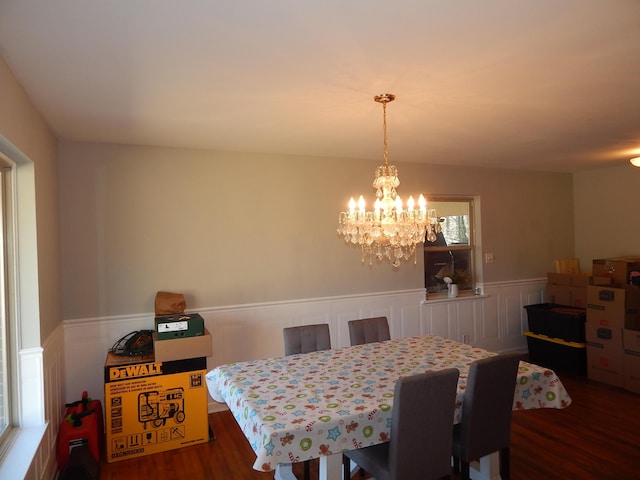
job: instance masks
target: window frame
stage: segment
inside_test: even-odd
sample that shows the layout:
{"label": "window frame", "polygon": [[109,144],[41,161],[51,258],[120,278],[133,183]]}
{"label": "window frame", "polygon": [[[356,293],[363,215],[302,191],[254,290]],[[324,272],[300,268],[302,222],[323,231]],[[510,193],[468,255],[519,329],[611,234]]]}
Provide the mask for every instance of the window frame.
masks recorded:
{"label": "window frame", "polygon": [[10,443],[15,433],[15,428],[18,424],[18,416],[16,410],[18,403],[18,376],[15,358],[16,347],[15,336],[17,326],[15,320],[16,316],[15,307],[12,301],[12,292],[15,292],[15,269],[13,264],[15,240],[14,216],[15,164],[0,153],[0,211],[2,215],[0,229],[0,243],[2,243],[2,257],[0,257],[0,318],[0,343],[0,354],[1,370],[0,401],[4,403],[0,408],[5,413],[0,415],[0,452],[4,451],[4,447]]}
{"label": "window frame", "polygon": [[477,205],[478,199],[472,196],[454,195],[445,195],[441,196],[430,196],[427,198],[428,208],[434,208],[439,215],[437,203],[467,203],[469,222],[469,229],[468,233],[469,241],[469,245],[428,246],[425,238],[423,249],[425,291],[427,295],[446,295],[446,291],[430,291],[430,285],[427,279],[428,267],[427,254],[432,253],[457,252],[468,252],[468,271],[469,281],[461,288],[459,285],[459,290],[463,295],[470,292],[477,292],[478,276],[477,253],[479,246],[476,240],[476,233],[478,226],[475,211]]}

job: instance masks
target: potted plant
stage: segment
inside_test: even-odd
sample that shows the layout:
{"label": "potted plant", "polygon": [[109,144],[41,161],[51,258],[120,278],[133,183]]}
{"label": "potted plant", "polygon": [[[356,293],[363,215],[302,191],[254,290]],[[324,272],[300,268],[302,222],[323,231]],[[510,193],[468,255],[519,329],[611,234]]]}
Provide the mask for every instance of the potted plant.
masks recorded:
{"label": "potted plant", "polygon": [[454,271],[443,278],[443,280],[447,286],[448,296],[451,297],[457,297],[458,293],[459,285],[465,286],[468,284],[469,280],[467,271],[464,269],[454,269]]}

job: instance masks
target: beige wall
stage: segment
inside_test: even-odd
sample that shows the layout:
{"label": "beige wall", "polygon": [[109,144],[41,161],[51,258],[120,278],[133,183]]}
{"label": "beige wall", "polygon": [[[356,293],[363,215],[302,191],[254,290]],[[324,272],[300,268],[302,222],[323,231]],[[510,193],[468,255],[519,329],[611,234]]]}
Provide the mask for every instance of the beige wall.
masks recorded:
{"label": "beige wall", "polygon": [[[271,156],[176,149],[62,142],[59,147],[63,304],[64,319],[153,312],[153,299],[157,290],[185,292],[188,309],[416,288],[424,288],[422,259],[403,265],[395,272],[388,263],[371,267],[361,264],[359,250],[346,246],[336,233],[337,215],[352,194],[365,194],[371,200],[374,169],[381,160],[361,161],[322,158]],[[400,194],[418,193],[479,195],[481,199],[482,245],[495,254],[495,263],[485,266],[484,282],[543,277],[553,266],[553,259],[573,255],[571,175],[518,173],[505,170],[464,169],[416,164],[399,164]]]}
{"label": "beige wall", "polygon": [[[20,162],[18,169],[18,199],[22,217],[18,220],[22,238],[21,260],[23,281],[21,289],[25,303],[21,306],[23,316],[30,324],[21,330],[22,347],[39,346],[61,321],[60,310],[60,284],[57,185],[56,139],[4,61],[0,57],[0,135],[4,138],[5,154],[9,149],[17,153],[12,160]],[[37,328],[38,316],[40,329]]]}
{"label": "beige wall", "polygon": [[574,175],[574,186],[576,253],[583,271],[590,271],[593,258],[602,258],[624,256],[633,256],[640,257],[640,224],[638,212],[640,185],[640,168],[632,167],[627,161],[622,164],[609,168],[582,172]]}

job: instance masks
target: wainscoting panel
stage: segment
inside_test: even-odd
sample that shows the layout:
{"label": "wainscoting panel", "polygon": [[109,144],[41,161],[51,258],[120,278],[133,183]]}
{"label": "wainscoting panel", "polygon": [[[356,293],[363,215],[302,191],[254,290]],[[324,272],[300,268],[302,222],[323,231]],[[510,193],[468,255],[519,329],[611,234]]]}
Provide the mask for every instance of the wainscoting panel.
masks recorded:
{"label": "wainscoting panel", "polygon": [[[347,321],[354,319],[386,315],[389,321],[392,338],[431,334],[441,335],[495,351],[526,350],[526,342],[522,333],[526,302],[539,303],[544,291],[546,279],[510,282],[482,286],[486,295],[454,298],[425,299],[424,290],[417,290],[314,299],[202,309],[197,310],[205,320],[205,325],[212,335],[213,355],[206,360],[209,369],[221,364],[284,355],[282,329],[287,326],[320,323],[329,323],[332,347],[337,348],[350,345]],[[103,399],[103,366],[107,351],[117,339],[131,331],[143,328],[153,328],[153,313],[144,315],[64,321],[65,345],[66,401],[74,400],[80,391],[87,390],[96,398]],[[210,402],[212,410],[215,402]]]}
{"label": "wainscoting panel", "polygon": [[46,479],[53,478],[57,468],[56,445],[59,426],[65,412],[65,395],[64,386],[66,381],[65,376],[65,356],[64,331],[61,324],[43,344],[44,386],[44,399],[46,430],[38,456],[42,474],[37,478]]}
{"label": "wainscoting panel", "polygon": [[27,480],[50,480],[56,477],[56,442],[59,425],[64,413],[64,385],[65,381],[64,362],[64,335],[62,324],[43,343],[42,347],[20,350],[19,355],[20,423],[21,427],[17,432],[16,438],[0,465],[0,478],[19,478]]}
{"label": "wainscoting panel", "polygon": [[526,340],[522,333],[527,329],[527,321],[525,305],[541,303],[544,298],[546,283],[537,284],[534,282],[513,282],[506,285],[500,285],[500,294],[497,295],[498,301],[499,316],[502,320],[500,323],[500,344],[503,349],[510,350],[522,349],[526,347]]}
{"label": "wainscoting panel", "polygon": [[462,343],[470,344],[474,343],[477,337],[476,330],[476,325],[478,325],[482,322],[482,318],[476,318],[476,315],[479,309],[475,307],[483,302],[475,301],[473,302],[456,302],[454,305],[456,310],[455,314],[457,319],[456,326],[456,331],[454,334],[454,338],[458,338]]}
{"label": "wainscoting panel", "polygon": [[482,343],[484,348],[491,350],[499,350],[500,346],[500,323],[494,319],[499,319],[499,296],[495,295],[486,297],[481,303],[474,302],[476,319],[475,338],[479,338],[483,339]]}
{"label": "wainscoting panel", "polygon": [[448,304],[443,302],[431,303],[423,302],[421,316],[421,335],[433,334],[445,337],[451,337],[450,327],[449,329],[450,318]]}

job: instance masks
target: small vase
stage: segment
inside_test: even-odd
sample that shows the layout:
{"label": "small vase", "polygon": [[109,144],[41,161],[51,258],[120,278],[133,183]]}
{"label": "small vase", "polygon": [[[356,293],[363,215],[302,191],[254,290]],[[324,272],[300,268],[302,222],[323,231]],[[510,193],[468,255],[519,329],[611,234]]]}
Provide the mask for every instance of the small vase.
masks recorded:
{"label": "small vase", "polygon": [[448,284],[448,297],[450,298],[454,298],[458,296],[458,286],[459,285],[451,283],[453,284]]}

